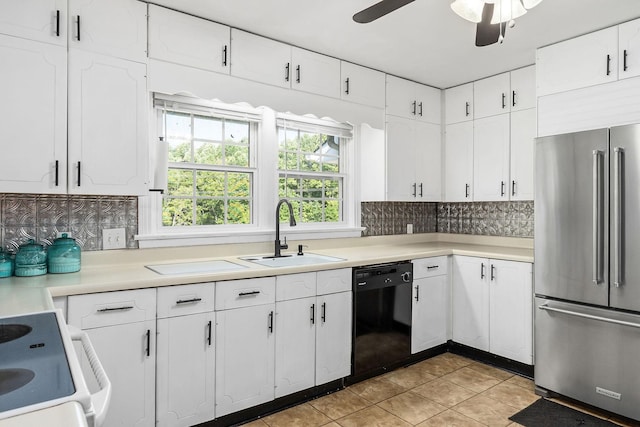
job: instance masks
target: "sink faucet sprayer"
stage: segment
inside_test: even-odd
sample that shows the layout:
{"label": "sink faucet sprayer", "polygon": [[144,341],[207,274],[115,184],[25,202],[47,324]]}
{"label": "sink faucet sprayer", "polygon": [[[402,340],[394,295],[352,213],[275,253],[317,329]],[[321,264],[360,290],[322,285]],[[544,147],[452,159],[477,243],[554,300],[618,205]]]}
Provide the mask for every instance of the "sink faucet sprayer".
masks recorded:
{"label": "sink faucet sprayer", "polygon": [[296,226],[296,222],[294,217],[292,205],[289,201],[285,199],[280,199],[277,205],[275,214],[276,218],[276,227],[275,250],[274,257],[282,257],[281,253],[281,249],[288,249],[288,247],[285,236],[285,243],[281,245],[280,239],[279,214],[282,204],[286,204],[288,208],[290,217],[289,222],[290,226]]}

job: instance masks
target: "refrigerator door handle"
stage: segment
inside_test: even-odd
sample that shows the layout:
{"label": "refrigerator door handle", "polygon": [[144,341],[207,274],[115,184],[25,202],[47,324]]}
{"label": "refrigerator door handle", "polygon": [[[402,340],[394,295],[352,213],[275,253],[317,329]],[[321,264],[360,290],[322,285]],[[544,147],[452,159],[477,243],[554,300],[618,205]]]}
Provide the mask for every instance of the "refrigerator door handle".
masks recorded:
{"label": "refrigerator door handle", "polygon": [[604,152],[599,150],[593,150],[593,225],[592,229],[593,237],[592,243],[593,257],[592,282],[597,285],[603,282],[604,257],[603,259],[604,227],[603,221],[604,215],[604,184],[603,179],[604,157]]}
{"label": "refrigerator door handle", "polygon": [[613,268],[613,283],[617,288],[623,284],[622,271],[622,241],[623,235],[622,231],[623,225],[623,171],[624,149],[620,147],[613,148],[614,155],[613,174],[614,178],[613,189]]}
{"label": "refrigerator door handle", "polygon": [[547,311],[556,312],[563,314],[604,322],[609,323],[636,328],[640,328],[640,324],[638,323],[631,322],[609,318],[580,312],[563,309],[559,308],[551,307],[547,304],[543,304],[539,306],[538,305],[538,309]]}

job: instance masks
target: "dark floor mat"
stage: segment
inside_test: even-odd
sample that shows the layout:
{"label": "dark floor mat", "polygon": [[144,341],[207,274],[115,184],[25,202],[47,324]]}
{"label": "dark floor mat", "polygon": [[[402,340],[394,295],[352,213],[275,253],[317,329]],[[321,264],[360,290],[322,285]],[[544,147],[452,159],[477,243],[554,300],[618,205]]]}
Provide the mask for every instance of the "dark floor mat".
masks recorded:
{"label": "dark floor mat", "polygon": [[593,416],[567,407],[545,399],[540,399],[508,419],[527,427],[620,427],[610,422]]}

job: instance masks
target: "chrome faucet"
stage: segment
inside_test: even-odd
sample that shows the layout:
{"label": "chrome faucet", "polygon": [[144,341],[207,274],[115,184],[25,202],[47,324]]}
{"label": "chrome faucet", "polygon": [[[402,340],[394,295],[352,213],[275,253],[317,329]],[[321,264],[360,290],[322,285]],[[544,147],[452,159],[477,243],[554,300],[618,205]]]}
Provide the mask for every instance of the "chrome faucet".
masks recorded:
{"label": "chrome faucet", "polygon": [[276,227],[275,250],[274,257],[282,257],[281,250],[284,249],[288,249],[288,246],[286,242],[286,236],[284,244],[281,244],[280,239],[280,227],[279,214],[282,204],[286,204],[289,210],[290,222],[289,221],[290,226],[296,226],[296,222],[294,217],[292,205],[289,201],[285,199],[281,199],[277,204],[275,216],[276,216]]}

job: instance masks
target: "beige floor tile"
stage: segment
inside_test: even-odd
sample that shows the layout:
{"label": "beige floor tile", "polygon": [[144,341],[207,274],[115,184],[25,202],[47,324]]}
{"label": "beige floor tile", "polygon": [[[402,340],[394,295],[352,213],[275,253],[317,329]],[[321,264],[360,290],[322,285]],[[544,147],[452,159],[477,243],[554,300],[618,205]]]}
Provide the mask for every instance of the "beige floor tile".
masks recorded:
{"label": "beige floor tile", "polygon": [[444,353],[444,354],[431,358],[413,365],[417,369],[429,374],[439,377],[448,374],[472,363],[470,360],[450,353]]}
{"label": "beige floor tile", "polygon": [[326,415],[333,420],[340,418],[365,408],[371,405],[371,403],[363,399],[348,389],[345,389],[311,401],[308,403],[319,411]]}
{"label": "beige floor tile", "polygon": [[263,421],[270,427],[288,427],[292,426],[305,427],[319,427],[331,422],[332,420],[317,410],[307,403],[302,404],[263,418]]}
{"label": "beige floor tile", "polygon": [[412,425],[379,407],[374,405],[338,420],[337,421],[340,426],[345,427],[407,427]]}
{"label": "beige floor tile", "polygon": [[440,378],[415,388],[412,391],[438,403],[447,407],[452,407],[476,395],[474,392],[445,380]]}
{"label": "beige floor tile", "polygon": [[333,421],[329,423],[321,427],[340,427],[340,426],[337,422]]}
{"label": "beige floor tile", "polygon": [[517,409],[518,410],[522,410],[540,398],[532,391],[507,382],[503,382],[489,389],[481,394],[497,401],[504,403]]}
{"label": "beige floor tile", "polygon": [[535,386],[535,385],[533,381],[527,378],[517,375],[513,375],[512,377],[507,380],[507,382],[511,383],[530,390],[534,392]]}
{"label": "beige floor tile", "polygon": [[378,406],[387,411],[412,424],[417,424],[443,411],[447,410],[447,407],[441,405],[415,393],[410,392],[406,392],[378,403]]}
{"label": "beige floor tile", "polygon": [[467,366],[470,368],[477,371],[496,378],[502,381],[507,380],[514,376],[514,374],[504,370],[488,365],[476,362],[475,362]]}
{"label": "beige floor tile", "polygon": [[444,376],[442,378],[453,383],[466,388],[477,393],[482,392],[500,383],[501,381],[495,378],[472,369],[468,367],[465,367]]}
{"label": "beige floor tile", "polygon": [[438,377],[427,372],[415,365],[412,365],[408,367],[397,369],[382,376],[382,378],[386,378],[395,383],[408,389],[410,389],[433,380]]}
{"label": "beige floor tile", "polygon": [[416,427],[484,427],[484,424],[482,424],[453,410],[447,410],[417,425]]}
{"label": "beige floor tile", "polygon": [[402,386],[384,377],[375,377],[356,384],[349,386],[348,390],[354,393],[360,397],[372,403],[376,403],[407,391],[407,387]]}
{"label": "beige floor tile", "polygon": [[450,361],[451,363],[460,367],[463,367],[471,364],[474,363],[474,360],[452,353],[447,352],[437,356],[435,357]]}
{"label": "beige floor tile", "polygon": [[514,422],[513,422],[506,427],[526,427],[518,423]]}
{"label": "beige floor tile", "polygon": [[267,427],[268,425],[261,420],[257,420],[244,424],[242,424],[242,427]]}
{"label": "beige floor tile", "polygon": [[479,395],[465,401],[454,407],[452,409],[464,415],[488,426],[506,426],[511,424],[509,417],[518,412],[518,410],[510,406],[482,395]]}

